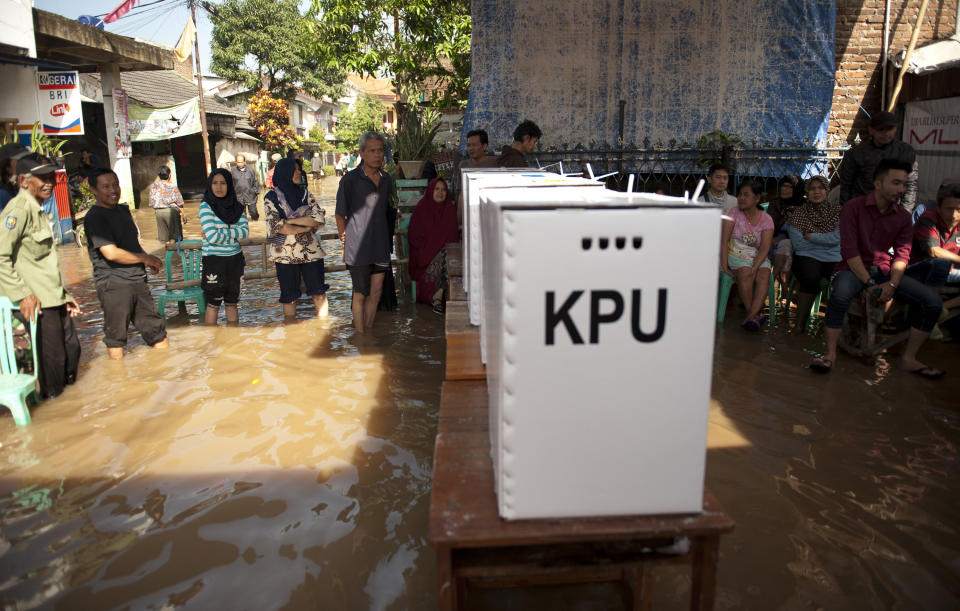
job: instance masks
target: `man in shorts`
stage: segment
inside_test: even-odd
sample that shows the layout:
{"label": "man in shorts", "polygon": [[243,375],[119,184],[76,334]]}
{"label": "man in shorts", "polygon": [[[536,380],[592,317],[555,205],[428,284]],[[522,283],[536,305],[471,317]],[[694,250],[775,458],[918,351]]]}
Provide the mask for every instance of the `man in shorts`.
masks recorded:
{"label": "man in shorts", "polygon": [[110,358],[121,359],[127,340],[128,325],[131,321],[149,346],[156,348],[168,348],[168,343],[164,323],[158,312],[146,281],[146,267],[157,274],[164,265],[160,259],[144,252],[139,242],[137,229],[127,205],[119,205],[120,189],[117,175],[110,169],[96,169],[90,179],[96,202],[89,210],[84,220],[88,251],[92,263],[97,295],[104,313],[104,339]]}
{"label": "man in shorts", "polygon": [[346,173],[340,182],[336,200],[336,221],[339,235],[343,248],[343,259],[350,271],[353,284],[352,310],[354,325],[358,332],[363,333],[372,327],[383,288],[384,274],[390,270],[390,229],[387,216],[391,191],[391,177],[381,170],[384,160],[385,140],[384,135],[374,132],[367,132],[359,138],[360,158],[362,162],[357,168]]}

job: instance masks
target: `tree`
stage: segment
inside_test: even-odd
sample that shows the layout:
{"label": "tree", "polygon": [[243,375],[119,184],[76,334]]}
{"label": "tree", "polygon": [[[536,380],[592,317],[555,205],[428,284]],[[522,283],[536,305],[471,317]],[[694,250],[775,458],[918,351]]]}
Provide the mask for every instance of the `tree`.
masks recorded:
{"label": "tree", "polygon": [[317,53],[327,58],[331,65],[343,70],[373,76],[389,73],[399,87],[412,86],[420,90],[437,88],[444,93],[430,100],[435,106],[464,107],[467,100],[470,82],[470,47],[471,31],[470,0],[312,0],[311,26],[315,34],[313,43]]}
{"label": "tree", "polygon": [[371,131],[382,132],[386,109],[382,102],[376,96],[369,94],[363,94],[358,100],[353,107],[341,113],[338,118],[338,122],[334,130],[336,138],[352,147],[356,146],[362,134]]}
{"label": "tree", "polygon": [[248,106],[248,112],[249,120],[263,140],[268,150],[282,153],[298,144],[298,139],[289,123],[289,111],[285,101],[272,97],[266,90],[260,89],[251,99]]}
{"label": "tree", "polygon": [[233,82],[241,83],[253,90],[264,88],[273,94],[291,101],[299,88],[316,97],[327,95],[335,99],[340,96],[344,73],[325,58],[310,40],[309,21],[299,12],[297,0],[225,0],[222,4],[213,5],[204,3],[211,16],[213,26],[211,68],[216,74]]}

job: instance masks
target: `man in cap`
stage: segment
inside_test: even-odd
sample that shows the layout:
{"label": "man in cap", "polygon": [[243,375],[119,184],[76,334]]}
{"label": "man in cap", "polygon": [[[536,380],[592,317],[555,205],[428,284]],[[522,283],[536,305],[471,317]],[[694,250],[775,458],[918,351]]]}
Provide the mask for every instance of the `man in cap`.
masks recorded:
{"label": "man in cap", "polygon": [[872,116],[868,130],[870,138],[847,150],[840,166],[840,205],[852,199],[872,192],[874,188],[874,173],[881,159],[899,159],[910,164],[913,168],[907,180],[906,190],[900,203],[908,212],[912,212],[916,200],[918,179],[916,151],[908,144],[896,139],[896,131],[899,124],[895,115],[889,112],[881,111]]}
{"label": "man in cap", "polygon": [[36,319],[40,393],[42,398],[56,397],[76,379],[81,348],[72,320],[80,311],[76,302],[67,292],[61,279],[58,257],[48,219],[42,209],[42,203],[52,195],[57,167],[38,154],[29,154],[18,159],[16,170],[21,190],[4,208],[0,223],[0,293],[19,305],[20,313],[16,316],[26,322]]}

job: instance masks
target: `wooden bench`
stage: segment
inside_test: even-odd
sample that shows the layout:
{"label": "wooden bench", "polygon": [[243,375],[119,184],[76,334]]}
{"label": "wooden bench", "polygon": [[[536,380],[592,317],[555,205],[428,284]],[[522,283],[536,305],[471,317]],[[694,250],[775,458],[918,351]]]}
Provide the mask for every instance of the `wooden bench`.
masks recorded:
{"label": "wooden bench", "polygon": [[[650,586],[644,582],[645,566],[651,562],[691,562],[692,569],[691,609],[713,609],[719,537],[733,530],[734,524],[711,495],[705,491],[703,514],[691,515],[508,521],[500,519],[497,508],[489,440],[488,400],[484,367],[480,362],[479,329],[470,324],[462,287],[462,264],[460,244],[447,244],[447,258],[451,292],[446,311],[446,357],[434,457],[427,540],[436,550],[438,577],[438,607],[443,610],[464,608],[469,587],[497,588],[613,581],[621,584],[621,596],[626,609],[647,609],[650,602]],[[657,551],[683,539],[690,543],[685,553],[673,554]]]}
{"label": "wooden bench", "polygon": [[[692,567],[691,609],[713,609],[720,535],[733,531],[734,524],[709,492],[704,493],[704,513],[688,515],[506,521],[498,517],[488,432],[487,390],[485,381],[448,381],[443,384],[434,459],[427,540],[435,549],[437,558],[439,609],[464,609],[469,587],[496,588],[619,581],[625,609],[648,609],[651,589],[644,579],[646,566],[652,562],[689,562]],[[689,547],[674,553],[656,551],[683,541],[689,541]]]}

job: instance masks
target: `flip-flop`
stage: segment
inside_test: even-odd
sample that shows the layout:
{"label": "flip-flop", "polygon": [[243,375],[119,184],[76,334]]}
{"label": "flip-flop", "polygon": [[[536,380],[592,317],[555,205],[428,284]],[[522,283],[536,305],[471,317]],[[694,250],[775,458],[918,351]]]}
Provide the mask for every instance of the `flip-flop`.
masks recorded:
{"label": "flip-flop", "polygon": [[751,332],[756,332],[760,331],[760,325],[757,320],[750,319],[746,321],[741,325],[744,330]]}
{"label": "flip-flop", "polygon": [[758,319],[758,324],[761,328],[768,320],[768,317],[764,315],[761,315]]}
{"label": "flip-flop", "polygon": [[932,380],[941,378],[946,375],[946,371],[942,370],[938,370],[927,366],[912,370],[909,370],[910,373]]}
{"label": "flip-flop", "polygon": [[823,358],[817,358],[810,364],[810,369],[816,372],[821,373],[829,373],[832,369],[833,364],[832,360]]}

